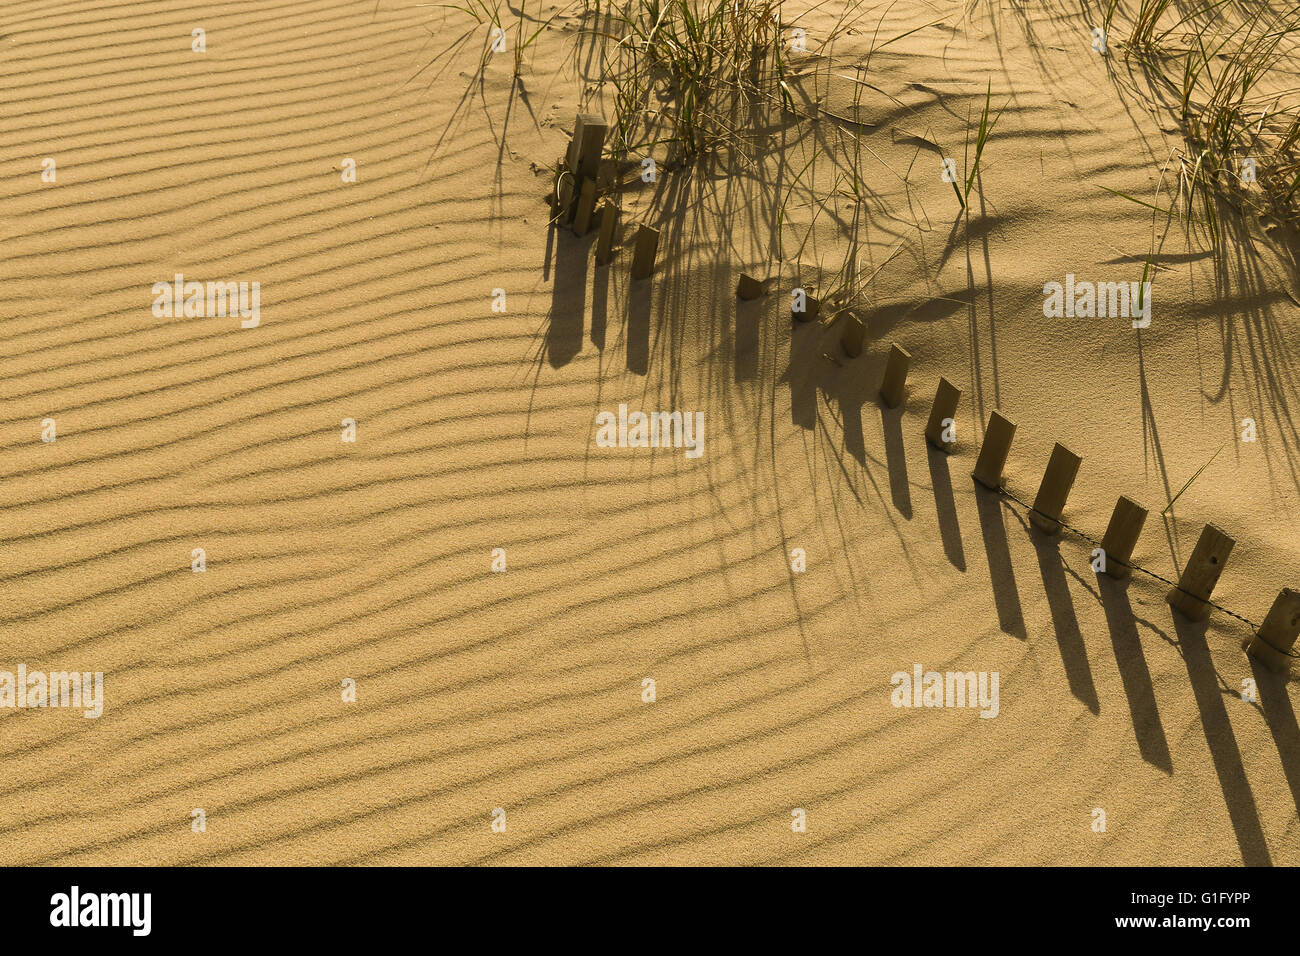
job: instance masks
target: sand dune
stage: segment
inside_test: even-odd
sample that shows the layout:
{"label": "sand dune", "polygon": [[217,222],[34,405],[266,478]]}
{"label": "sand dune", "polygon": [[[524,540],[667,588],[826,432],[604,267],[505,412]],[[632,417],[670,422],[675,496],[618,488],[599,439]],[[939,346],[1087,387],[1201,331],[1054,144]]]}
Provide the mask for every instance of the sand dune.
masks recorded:
{"label": "sand dune", "polygon": [[[9,864],[548,863],[1294,864],[1300,861],[1300,740],[1296,679],[1274,679],[1240,651],[1250,627],[1221,612],[1199,627],[1171,614],[1161,582],[1140,573],[1126,586],[1093,573],[1085,540],[1037,535],[1016,502],[977,492],[969,476],[989,412],[999,408],[1019,425],[1006,475],[1011,493],[1031,501],[1056,440],[1083,456],[1066,520],[1099,538],[1120,493],[1153,510],[1134,559],[1174,578],[1209,520],[1237,539],[1214,600],[1255,623],[1299,576],[1296,251],[1275,238],[1228,270],[1172,233],[1156,251],[1155,319],[1139,336],[1126,320],[1044,318],[1042,285],[1067,275],[1137,281],[1152,250],[1152,217],[1104,188],[1148,197],[1181,134],[1143,100],[1142,76],[1088,50],[1086,19],[1058,4],[983,4],[871,54],[871,76],[886,93],[856,104],[853,80],[820,72],[945,13],[907,0],[797,63],[800,100],[853,122],[875,157],[861,255],[871,283],[864,356],[832,364],[839,331],[789,322],[789,288],[840,260],[851,200],[817,209],[800,191],[779,229],[780,197],[829,137],[828,126],[769,119],[759,168],[709,176],[676,173],[626,196],[622,220],[667,223],[654,281],[633,286],[625,247],[609,268],[591,262],[591,241],[548,226],[546,166],[565,149],[597,61],[581,55],[578,11],[557,17],[529,50],[519,82],[506,55],[475,77],[482,37],[420,71],[470,25],[464,15],[388,0],[165,4],[9,1],[0,15],[0,209],[0,508],[0,667],[104,672],[104,712],[0,709],[0,859]],[[598,448],[594,420],[617,407],[705,412],[704,452]],[[914,668],[999,673],[1000,712],[893,707],[891,676]],[[157,318],[151,288],[180,274],[191,281],[259,283],[260,324],[241,329],[239,315]],[[989,142],[968,226],[938,170],[986,99],[1006,107]],[[920,436],[941,374],[964,387],[953,457],[930,451]],[[914,356],[905,406],[883,410],[876,395],[891,341]],[[732,294],[741,270],[768,280],[772,294],[741,304]],[[835,164],[818,160],[809,190],[831,189]],[[1217,452],[1165,520],[1159,510]],[[829,13],[805,20],[814,42]]]}

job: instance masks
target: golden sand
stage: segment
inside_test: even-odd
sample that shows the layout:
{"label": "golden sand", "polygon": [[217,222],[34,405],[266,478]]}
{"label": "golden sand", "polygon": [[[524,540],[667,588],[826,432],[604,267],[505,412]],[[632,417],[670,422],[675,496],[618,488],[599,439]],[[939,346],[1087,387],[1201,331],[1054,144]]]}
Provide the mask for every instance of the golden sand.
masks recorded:
{"label": "golden sand", "polygon": [[[1093,572],[1088,541],[1031,532],[1023,506],[976,490],[969,477],[987,416],[998,408],[1019,425],[1006,472],[1010,492],[1031,501],[1055,441],[1083,456],[1065,520],[1099,538],[1120,493],[1152,509],[1134,559],[1174,578],[1211,520],[1237,540],[1214,600],[1257,623],[1282,587],[1297,585],[1297,284],[1283,242],[1227,273],[1172,234],[1155,255],[1153,323],[1139,334],[1125,319],[1043,317],[1044,282],[1138,280],[1153,244],[1151,215],[1102,187],[1149,198],[1181,134],[1139,98],[1121,61],[1090,52],[1087,21],[1052,4],[983,3],[873,53],[870,76],[889,95],[854,104],[852,83],[808,57],[798,96],[855,122],[874,159],[861,259],[872,282],[863,357],[832,361],[837,332],[789,323],[795,236],[812,227],[804,269],[842,257],[841,219],[795,202],[782,251],[776,247],[778,195],[819,144],[815,126],[769,130],[759,170],[665,178],[625,197],[624,220],[667,223],[651,282],[631,284],[628,249],[597,269],[586,240],[547,227],[548,164],[566,149],[584,85],[572,58],[581,17],[560,15],[529,49],[519,82],[507,55],[476,76],[481,37],[420,74],[467,27],[466,17],[396,0],[310,0],[223,4],[9,0],[0,14],[1,201],[0,666],[104,672],[104,713],[0,709],[0,861],[9,864],[533,863],[1294,864],[1300,861],[1300,744],[1296,681],[1271,678],[1240,651],[1249,626],[1218,611],[1204,628],[1175,617],[1159,581],[1140,573],[1125,587]],[[705,412],[704,454],[597,446],[595,418],[617,408]],[[1000,711],[893,707],[891,676],[922,668],[1000,674]],[[260,283],[258,327],[228,316],[155,317],[152,286],[185,279]],[[966,220],[926,138],[960,145],[988,90],[1001,107]],[[861,60],[874,35],[899,35],[946,12],[903,0],[836,45],[835,63]],[[941,374],[963,388],[953,457],[929,451],[921,435]],[[876,395],[892,341],[913,356],[904,406],[883,410]],[[737,303],[739,272],[770,281],[763,299]],[[1167,516],[1160,509],[1217,452]]]}

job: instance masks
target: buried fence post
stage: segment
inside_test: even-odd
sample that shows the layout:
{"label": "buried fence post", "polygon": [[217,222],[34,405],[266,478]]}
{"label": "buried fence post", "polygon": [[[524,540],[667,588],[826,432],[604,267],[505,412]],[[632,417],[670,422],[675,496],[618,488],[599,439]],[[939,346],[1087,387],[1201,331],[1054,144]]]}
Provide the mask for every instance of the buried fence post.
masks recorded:
{"label": "buried fence post", "polygon": [[1062,513],[1082,460],[1079,456],[1058,442],[1054,447],[1029,516],[1034,525],[1047,534],[1057,534],[1060,530]]}
{"label": "buried fence post", "polygon": [[603,265],[609,262],[612,257],[612,247],[616,217],[616,208],[611,202],[604,202],[600,209],[600,222],[596,245],[595,259],[598,265]]}
{"label": "buried fence post", "polygon": [[580,237],[585,235],[589,230],[595,206],[596,196],[596,183],[594,179],[583,177],[575,209],[573,232]]}
{"label": "buried fence post", "polygon": [[955,427],[955,414],[962,391],[941,376],[931,412],[924,434],[928,444],[946,452],[950,451],[956,439],[945,440],[943,436],[949,427]]}
{"label": "buried fence post", "polygon": [[910,365],[911,355],[896,343],[892,343],[880,392],[881,397],[888,407],[895,408],[905,399],[906,379]]}
{"label": "buried fence post", "polygon": [[1105,573],[1116,579],[1123,579],[1132,575],[1131,556],[1148,515],[1147,509],[1126,496],[1119,496],[1100,546],[1103,553]]}
{"label": "buried fence post", "polygon": [[857,357],[861,355],[865,337],[865,325],[860,318],[851,312],[844,312],[845,324],[841,339],[841,343],[847,355],[851,357]]}
{"label": "buried fence post", "polygon": [[1002,472],[1009,454],[1010,446],[1016,430],[1016,425],[996,411],[992,411],[972,477],[985,486],[994,490],[1000,490],[1002,485]]}
{"label": "buried fence post", "polygon": [[742,273],[740,276],[736,292],[737,297],[743,300],[750,301],[760,298],[763,294],[763,287],[761,282],[746,274]]}
{"label": "buried fence post", "polygon": [[818,299],[810,295],[803,288],[797,288],[792,292],[793,298],[791,308],[792,317],[797,321],[804,322],[810,321],[818,315],[820,304]]}
{"label": "buried fence post", "polygon": [[579,181],[584,178],[597,179],[603,145],[608,127],[603,117],[595,114],[579,114],[576,118],[574,132],[566,157],[568,167]]}
{"label": "buried fence post", "polygon": [[1292,655],[1292,649],[1300,632],[1300,592],[1285,587],[1279,594],[1256,634],[1248,644],[1247,652],[1261,661],[1270,669],[1284,674],[1289,671]]}
{"label": "buried fence post", "polygon": [[563,225],[571,225],[577,235],[582,236],[588,231],[595,206],[597,182],[607,125],[603,117],[593,114],[578,114],[575,124],[574,133],[565,156],[559,165],[554,194],[553,218]]}
{"label": "buried fence post", "polygon": [[636,280],[648,278],[654,270],[656,253],[660,234],[657,230],[644,224],[640,224],[636,235],[631,270],[631,277]]}
{"label": "buried fence post", "polygon": [[1214,524],[1206,524],[1175,588],[1170,589],[1166,597],[1168,603],[1190,620],[1202,621],[1208,618],[1211,608],[1208,601],[1236,542]]}

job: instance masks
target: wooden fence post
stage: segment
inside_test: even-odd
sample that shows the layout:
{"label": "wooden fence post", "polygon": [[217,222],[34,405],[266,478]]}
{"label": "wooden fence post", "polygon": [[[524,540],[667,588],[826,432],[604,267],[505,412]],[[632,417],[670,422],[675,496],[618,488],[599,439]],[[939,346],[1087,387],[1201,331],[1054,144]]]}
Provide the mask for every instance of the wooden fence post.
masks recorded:
{"label": "wooden fence post", "polygon": [[891,408],[896,408],[903,402],[905,395],[906,383],[911,357],[909,353],[897,344],[892,343],[880,392],[881,397],[886,405]]}
{"label": "wooden fence post", "polygon": [[1131,576],[1131,556],[1148,515],[1148,510],[1126,496],[1119,496],[1101,543],[1103,553],[1105,573],[1116,579],[1123,579]]}
{"label": "wooden fence post", "polygon": [[[803,322],[810,321],[816,317],[819,311],[820,301],[803,290],[793,290],[803,292],[802,298],[796,297],[792,300],[791,312],[794,319]],[[800,304],[804,305],[802,309],[798,308]]]}
{"label": "wooden fence post", "polygon": [[739,278],[736,294],[741,300],[751,301],[760,298],[763,294],[763,287],[761,282],[746,274],[742,273]]}
{"label": "wooden fence post", "polygon": [[1177,587],[1170,589],[1166,597],[1168,603],[1190,620],[1202,621],[1209,617],[1211,606],[1207,603],[1235,544],[1234,540],[1213,524],[1207,524],[1200,535],[1197,544],[1180,577]]}
{"label": "wooden fence post", "polygon": [[925,438],[932,446],[946,452],[950,451],[954,442],[943,441],[943,435],[948,427],[944,422],[951,422],[955,429],[955,415],[962,391],[941,376],[931,412],[925,431]]}
{"label": "wooden fence post", "polygon": [[1062,513],[1082,460],[1079,456],[1058,442],[1054,447],[1029,516],[1032,523],[1047,534],[1057,534],[1060,530]]}
{"label": "wooden fence post", "polygon": [[579,181],[584,178],[597,179],[603,146],[608,127],[604,118],[596,114],[579,114],[576,118],[574,132],[567,155],[567,165]]}
{"label": "wooden fence post", "polygon": [[584,236],[589,230],[595,207],[596,195],[596,183],[594,179],[582,178],[579,193],[575,208],[573,231],[578,236]]}
{"label": "wooden fence post", "polygon": [[844,312],[844,319],[845,325],[842,335],[841,342],[845,352],[851,357],[858,357],[862,353],[865,337],[865,324],[853,312]]}
{"label": "wooden fence post", "polygon": [[655,269],[655,260],[659,238],[659,231],[644,224],[640,224],[636,236],[631,271],[631,277],[635,280],[648,278]]}
{"label": "wooden fence post", "polygon": [[997,411],[992,411],[972,477],[990,489],[1000,490],[1003,482],[1002,475],[1016,429],[1016,425]]}
{"label": "wooden fence post", "polygon": [[600,216],[600,224],[597,238],[595,258],[598,265],[603,265],[609,262],[612,257],[612,247],[615,228],[616,214],[616,208],[611,202],[606,202],[601,205]]}
{"label": "wooden fence post", "polygon": [[1279,594],[1256,634],[1251,640],[1247,648],[1248,653],[1260,660],[1272,670],[1285,674],[1290,670],[1293,649],[1300,631],[1300,593],[1285,587]]}

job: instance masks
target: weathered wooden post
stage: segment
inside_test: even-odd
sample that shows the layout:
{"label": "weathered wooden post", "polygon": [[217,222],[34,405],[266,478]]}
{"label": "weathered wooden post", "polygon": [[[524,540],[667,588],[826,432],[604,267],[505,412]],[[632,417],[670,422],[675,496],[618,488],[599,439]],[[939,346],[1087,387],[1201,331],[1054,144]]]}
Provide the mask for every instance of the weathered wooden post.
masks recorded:
{"label": "weathered wooden post", "polygon": [[576,119],[574,133],[565,156],[561,162],[554,192],[553,218],[561,224],[572,226],[574,232],[581,237],[589,230],[595,205],[603,144],[608,128],[603,117],[593,114],[579,114]]}
{"label": "weathered wooden post", "polygon": [[881,398],[889,408],[899,407],[905,397],[906,379],[909,370],[911,355],[896,343],[892,343],[880,391]]}
{"label": "weathered wooden post", "polygon": [[1293,657],[1293,648],[1300,633],[1300,592],[1285,587],[1277,597],[1255,636],[1249,642],[1247,652],[1261,661],[1270,669],[1284,674],[1289,671]]}
{"label": "weathered wooden post", "polygon": [[1103,553],[1105,573],[1116,579],[1123,579],[1132,575],[1131,557],[1148,514],[1147,509],[1126,496],[1119,496],[1101,543]]}
{"label": "weathered wooden post", "polygon": [[792,316],[796,321],[807,322],[815,318],[819,312],[820,304],[819,300],[809,294],[801,288],[792,291],[796,293],[802,293],[793,295],[791,308]]}
{"label": "weathered wooden post", "polygon": [[605,265],[611,260],[617,211],[615,206],[609,202],[604,202],[600,209],[600,223],[596,246],[595,258],[598,265]]}
{"label": "weathered wooden post", "polygon": [[636,280],[648,278],[654,270],[656,253],[660,235],[658,230],[640,223],[635,240],[631,272],[632,279]]}
{"label": "weathered wooden post", "polygon": [[945,378],[941,376],[924,435],[928,443],[934,447],[946,452],[950,452],[956,441],[944,441],[943,436],[950,423],[955,429],[955,415],[961,394],[960,390]]}
{"label": "weathered wooden post", "polygon": [[1057,534],[1060,530],[1063,510],[1082,460],[1079,456],[1058,442],[1054,447],[1029,516],[1036,527],[1048,534]]}
{"label": "weathered wooden post", "polygon": [[1209,617],[1211,609],[1208,601],[1235,544],[1234,540],[1213,524],[1207,524],[1202,531],[1194,550],[1179,579],[1178,585],[1167,593],[1166,601],[1190,620],[1202,621]]}
{"label": "weathered wooden post", "polygon": [[741,300],[751,301],[760,298],[763,294],[763,287],[761,282],[746,274],[742,273],[739,278],[736,294]]}
{"label": "weathered wooden post", "polygon": [[593,180],[597,179],[604,142],[608,127],[603,117],[596,114],[579,114],[576,118],[574,132],[566,158],[568,167],[578,179],[589,178]]}
{"label": "weathered wooden post", "polygon": [[1003,479],[1002,475],[1016,429],[1016,425],[996,411],[992,411],[972,477],[988,488],[995,490],[1001,489]]}
{"label": "weathered wooden post", "polygon": [[583,178],[575,208],[573,232],[578,236],[584,236],[589,230],[595,207],[596,195],[596,183],[594,179]]}
{"label": "weathered wooden post", "polygon": [[844,327],[841,342],[845,352],[851,357],[857,357],[861,355],[864,343],[866,330],[865,325],[854,313],[845,311],[844,316]]}

